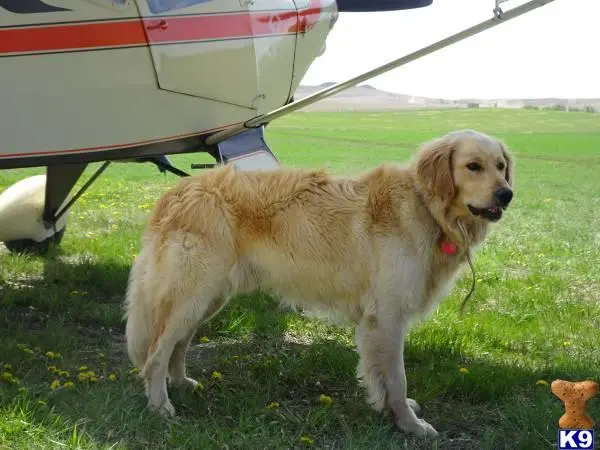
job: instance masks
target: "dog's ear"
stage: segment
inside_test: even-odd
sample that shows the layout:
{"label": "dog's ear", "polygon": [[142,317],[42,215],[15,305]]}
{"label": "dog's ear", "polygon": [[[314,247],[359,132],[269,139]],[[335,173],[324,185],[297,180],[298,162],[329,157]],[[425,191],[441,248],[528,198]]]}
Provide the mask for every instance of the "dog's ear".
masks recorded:
{"label": "dog's ear", "polygon": [[514,159],[511,152],[507,147],[505,143],[499,141],[502,150],[503,156],[506,162],[505,174],[505,178],[511,188],[513,185],[513,181]]}
{"label": "dog's ear", "polygon": [[416,173],[420,183],[424,187],[432,194],[440,198],[445,202],[448,202],[454,198],[456,190],[452,173],[452,158],[454,151],[454,140],[447,136],[435,140],[425,145],[421,150],[416,165]]}

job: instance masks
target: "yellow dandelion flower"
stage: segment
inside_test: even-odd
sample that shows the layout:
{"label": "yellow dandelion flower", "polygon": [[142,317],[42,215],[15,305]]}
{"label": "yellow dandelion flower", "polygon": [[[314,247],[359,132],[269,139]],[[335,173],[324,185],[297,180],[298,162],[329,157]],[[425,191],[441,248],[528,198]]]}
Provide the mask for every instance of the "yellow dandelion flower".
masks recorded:
{"label": "yellow dandelion flower", "polygon": [[81,372],[86,371],[88,370],[88,366],[87,365],[84,365],[80,366],[78,370]]}
{"label": "yellow dandelion flower", "polygon": [[51,351],[49,351],[45,353],[45,356],[49,359],[55,359],[59,360],[62,359],[62,355],[60,353]]}
{"label": "yellow dandelion flower", "polygon": [[88,377],[92,377],[96,375],[94,371],[87,371],[85,372]]}
{"label": "yellow dandelion flower", "polygon": [[200,382],[199,381],[193,389],[193,392],[197,392],[200,391],[204,389],[204,385]]}
{"label": "yellow dandelion flower", "polygon": [[9,371],[11,371],[13,369],[11,364],[7,364],[9,363],[3,365],[4,370]]}
{"label": "yellow dandelion flower", "polygon": [[301,436],[299,440],[300,440],[300,442],[310,445],[314,444],[314,440],[312,439],[308,436]]}
{"label": "yellow dandelion flower", "polygon": [[89,380],[92,383],[96,383],[98,380],[99,379],[95,376],[91,376],[90,375]]}
{"label": "yellow dandelion flower", "polygon": [[51,366],[47,366],[49,367],[47,368],[50,373],[56,373],[58,370],[56,366],[53,365],[49,365]]}
{"label": "yellow dandelion flower", "polygon": [[222,379],[222,375],[221,373],[217,371],[213,371],[211,375],[212,378],[219,381]]}
{"label": "yellow dandelion flower", "polygon": [[60,370],[59,370],[57,374],[62,377],[68,378],[70,377],[70,373],[68,371]]}
{"label": "yellow dandelion flower", "polygon": [[117,377],[115,373],[111,373],[108,377],[109,380],[113,382],[117,380]]}
{"label": "yellow dandelion flower", "polygon": [[564,341],[563,344],[564,347],[568,347],[570,344],[570,342],[568,341]]}
{"label": "yellow dandelion flower", "polygon": [[13,377],[13,376],[10,372],[4,371],[2,374],[2,379],[5,381],[10,381]]}
{"label": "yellow dandelion flower", "polygon": [[548,382],[544,380],[541,379],[536,382],[536,385],[547,386],[548,386]]}
{"label": "yellow dandelion flower", "polygon": [[267,405],[267,409],[275,409],[279,407],[281,405],[277,402],[272,402]]}
{"label": "yellow dandelion flower", "polygon": [[60,381],[57,379],[56,379],[51,383],[50,388],[51,390],[55,390],[59,388],[60,386]]}
{"label": "yellow dandelion flower", "polygon": [[80,382],[86,381],[88,377],[86,373],[84,372],[82,372],[78,374],[78,377],[77,377]]}
{"label": "yellow dandelion flower", "polygon": [[73,388],[75,386],[73,382],[72,381],[68,381],[66,382],[65,382],[63,386],[65,387],[63,388]]}
{"label": "yellow dandelion flower", "polygon": [[35,353],[32,349],[28,348],[24,348],[22,351],[25,353],[29,354],[30,355],[34,355]]}
{"label": "yellow dandelion flower", "polygon": [[207,336],[203,336],[198,340],[203,343],[207,343],[211,341],[210,340]]}
{"label": "yellow dandelion flower", "polygon": [[326,405],[330,405],[333,401],[331,397],[327,395],[323,394],[322,393],[319,397],[319,400],[321,404]]}
{"label": "yellow dandelion flower", "polygon": [[129,374],[136,374],[140,372],[139,368],[135,367],[133,367],[133,368],[129,370]]}
{"label": "yellow dandelion flower", "polygon": [[469,370],[468,369],[463,367],[464,368],[460,368],[459,371],[462,374],[468,374],[469,372]]}
{"label": "yellow dandelion flower", "polygon": [[25,387],[20,387],[18,390],[18,392],[22,394],[26,394],[28,393],[28,389]]}

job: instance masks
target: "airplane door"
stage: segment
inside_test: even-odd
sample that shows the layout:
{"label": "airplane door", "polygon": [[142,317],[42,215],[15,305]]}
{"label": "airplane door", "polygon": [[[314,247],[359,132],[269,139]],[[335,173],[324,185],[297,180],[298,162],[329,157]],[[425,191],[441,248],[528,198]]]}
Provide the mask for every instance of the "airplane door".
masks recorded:
{"label": "airplane door", "polygon": [[164,90],[228,103],[252,109],[260,114],[285,104],[290,94],[298,17],[293,0],[137,0],[151,52],[159,86]]}

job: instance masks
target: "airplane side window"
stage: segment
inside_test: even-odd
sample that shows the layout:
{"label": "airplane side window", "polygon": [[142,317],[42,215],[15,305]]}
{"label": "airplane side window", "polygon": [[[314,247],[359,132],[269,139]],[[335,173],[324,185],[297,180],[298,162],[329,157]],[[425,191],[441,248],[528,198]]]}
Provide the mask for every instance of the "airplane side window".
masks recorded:
{"label": "airplane side window", "polygon": [[147,0],[148,6],[150,11],[154,14],[162,13],[184,8],[200,4],[209,2],[215,0]]}

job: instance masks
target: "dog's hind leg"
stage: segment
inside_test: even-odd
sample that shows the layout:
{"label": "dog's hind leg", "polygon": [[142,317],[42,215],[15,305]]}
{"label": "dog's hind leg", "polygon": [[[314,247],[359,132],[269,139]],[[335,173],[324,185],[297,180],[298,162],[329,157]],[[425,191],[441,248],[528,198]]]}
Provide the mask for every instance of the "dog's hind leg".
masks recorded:
{"label": "dog's hind leg", "polygon": [[169,399],[167,389],[167,376],[171,367],[171,374],[175,380],[195,385],[194,381],[187,378],[184,367],[186,350],[198,324],[213,308],[214,303],[225,295],[229,287],[228,277],[232,263],[230,254],[226,250],[216,249],[202,240],[196,240],[189,236],[184,239],[170,241],[165,244],[163,253],[157,253],[157,264],[152,289],[148,289],[154,297],[151,302],[154,306],[153,311],[153,335],[146,362],[140,373],[145,381],[148,406],[164,415],[172,415],[176,412]]}
{"label": "dog's hind leg", "polygon": [[407,398],[407,387],[404,363],[404,340],[409,327],[399,321],[394,321],[388,317],[380,317],[367,313],[361,320],[356,330],[356,342],[360,357],[358,373],[362,378],[368,393],[368,401],[374,409],[379,411],[386,407],[394,413],[396,424],[404,431],[422,437],[434,437],[438,434],[435,429],[423,419],[419,419],[416,414],[420,408],[416,401]]}
{"label": "dog's hind leg", "polygon": [[[188,347],[195,334],[195,328],[183,339],[176,343],[170,358],[168,373],[172,382],[177,385],[187,385],[192,388],[196,387],[198,383],[193,379],[187,376],[185,365],[185,358]],[[228,303],[227,299],[224,297],[213,301],[201,320],[207,322],[220,312],[223,307]]]}
{"label": "dog's hind leg", "polygon": [[190,343],[195,333],[195,329],[184,338],[176,343],[175,345],[169,361],[168,372],[171,382],[177,385],[187,385],[192,388],[196,387],[198,383],[193,379],[188,377],[186,373],[185,360],[186,353]]}

